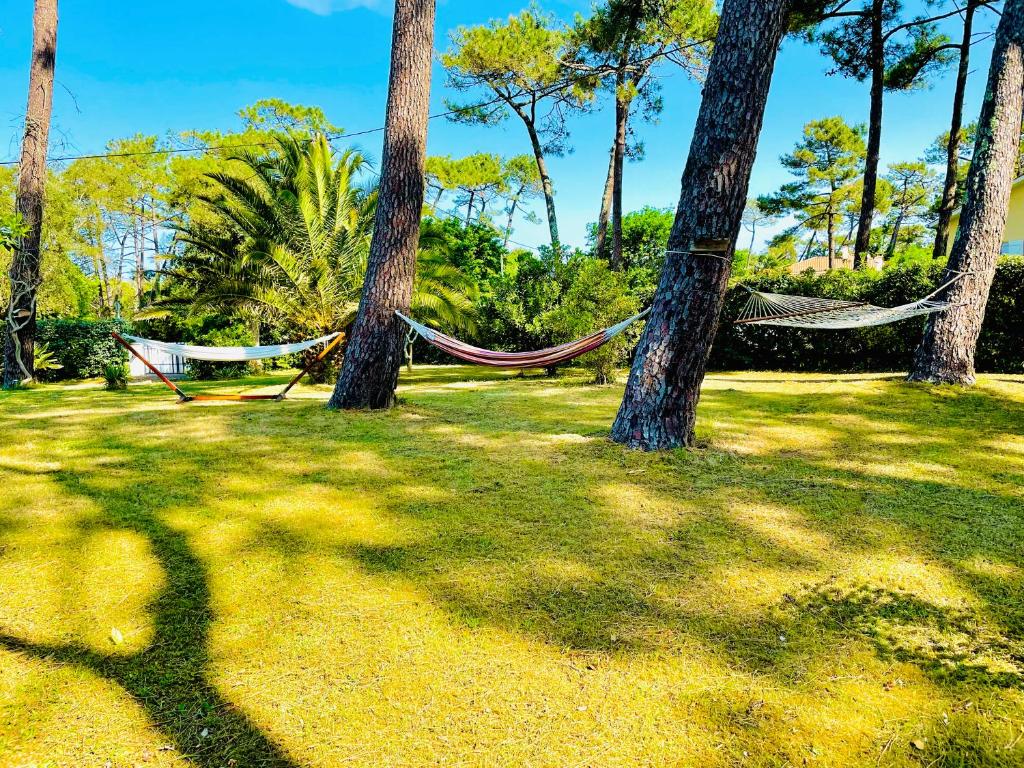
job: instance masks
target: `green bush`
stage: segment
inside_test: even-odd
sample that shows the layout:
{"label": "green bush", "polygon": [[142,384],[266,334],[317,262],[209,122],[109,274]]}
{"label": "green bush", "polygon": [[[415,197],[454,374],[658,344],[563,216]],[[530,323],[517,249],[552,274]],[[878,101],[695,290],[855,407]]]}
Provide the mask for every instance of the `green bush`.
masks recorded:
{"label": "green bush", "polygon": [[62,367],[39,371],[39,377],[44,380],[91,378],[102,376],[106,365],[125,363],[129,354],[110,335],[113,330],[121,334],[131,333],[131,325],[121,320],[107,320],[93,321],[74,319],[59,319],[41,318],[38,323],[37,343],[45,345],[52,358]]}
{"label": "green bush", "polygon": [[[918,317],[887,325],[851,330],[816,330],[754,325],[738,325],[734,323],[749,295],[742,285],[730,287],[708,367],[717,370],[773,370],[841,372],[906,370],[920,341],[926,318]],[[769,292],[865,301],[880,306],[893,306],[917,300],[935,289],[942,275],[942,267],[911,263],[879,272],[842,270],[820,274],[810,272],[799,275],[779,273],[762,274],[745,282],[748,287]],[[998,265],[977,350],[976,365],[981,372],[1024,372],[1024,329],[1020,323],[1024,313],[1024,258],[1003,258]]]}
{"label": "green bush", "polygon": [[126,390],[128,385],[130,374],[129,366],[125,363],[110,363],[105,366],[103,372],[103,377],[105,381],[105,388],[109,390]]}
{"label": "green bush", "polygon": [[[612,271],[603,260],[591,260],[582,263],[571,285],[557,308],[541,316],[540,321],[542,326],[550,329],[558,342],[565,342],[586,336],[598,329],[610,326],[637,312],[637,300],[629,291],[625,275],[621,272]],[[579,362],[594,374],[594,383],[605,384],[614,382],[616,368],[622,365],[631,342],[637,339],[626,334],[622,334],[601,347],[581,357]]]}

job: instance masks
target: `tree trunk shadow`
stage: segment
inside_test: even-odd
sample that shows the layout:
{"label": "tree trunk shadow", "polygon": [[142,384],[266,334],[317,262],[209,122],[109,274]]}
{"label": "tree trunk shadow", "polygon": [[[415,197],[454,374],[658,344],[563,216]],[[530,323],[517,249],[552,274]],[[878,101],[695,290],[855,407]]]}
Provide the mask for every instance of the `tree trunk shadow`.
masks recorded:
{"label": "tree trunk shadow", "polygon": [[56,644],[33,643],[0,632],[0,648],[61,664],[77,665],[121,686],[147,713],[152,724],[165,734],[179,754],[201,768],[272,766],[278,768],[299,768],[293,761],[239,709],[223,697],[207,678],[208,638],[212,617],[209,588],[204,567],[181,534],[140,508],[132,517],[93,523],[92,527],[109,527],[145,535],[166,576],[166,584],[151,605],[156,630],[149,647],[131,656],[106,655],[76,643]]}

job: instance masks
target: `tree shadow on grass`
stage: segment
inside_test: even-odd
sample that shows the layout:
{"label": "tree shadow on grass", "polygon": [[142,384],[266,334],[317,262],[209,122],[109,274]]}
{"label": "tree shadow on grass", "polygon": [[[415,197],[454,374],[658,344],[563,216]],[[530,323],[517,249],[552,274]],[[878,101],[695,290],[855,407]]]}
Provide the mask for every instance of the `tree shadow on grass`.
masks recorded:
{"label": "tree shadow on grass", "polygon": [[[151,723],[169,739],[177,753],[201,768],[248,767],[298,768],[296,764],[239,709],[223,697],[208,679],[208,638],[212,617],[208,582],[204,566],[187,542],[185,536],[151,514],[140,503],[128,515],[109,512],[107,516],[84,522],[80,527],[83,533],[106,530],[126,531],[144,536],[162,569],[167,582],[149,607],[153,619],[154,637],[144,650],[130,655],[103,654],[78,643],[35,643],[0,632],[0,647],[38,659],[77,666],[120,686],[145,710]],[[88,484],[63,472],[55,475],[72,493],[85,495],[102,502],[102,495],[89,493]]]}
{"label": "tree shadow on grass", "polygon": [[[483,476],[458,491],[476,494],[471,513],[420,505],[394,511],[429,524],[443,516],[447,522],[416,543],[354,547],[350,552],[367,570],[404,576],[429,590],[452,614],[473,625],[487,623],[538,636],[558,646],[585,651],[658,650],[670,635],[687,636],[723,649],[742,668],[789,677],[800,655],[823,650],[777,639],[807,632],[828,638],[830,648],[849,636],[868,640],[882,657],[912,662],[940,683],[971,682],[993,687],[1022,687],[1020,638],[1024,606],[1007,592],[1007,579],[968,572],[962,563],[975,556],[1016,566],[1022,562],[1017,531],[1020,494],[1005,484],[1022,478],[1016,457],[994,455],[985,439],[1024,427],[1020,404],[986,392],[958,393],[959,405],[946,409],[925,391],[890,383],[880,392],[845,396],[838,413],[861,421],[835,420],[835,393],[758,393],[712,390],[705,394],[705,419],[728,421],[730,434],[787,425],[790,419],[828,435],[834,446],[791,452],[768,447],[747,456],[706,450],[658,457],[631,455],[599,440],[537,448],[538,441],[557,433],[585,434],[596,416],[592,402],[570,403],[532,415],[492,390],[457,421],[463,443],[450,441],[448,429],[432,437],[421,429],[407,439],[446,441],[443,450],[476,467],[528,446],[523,463],[536,463],[553,481],[547,489],[528,479]],[[749,528],[730,514],[735,503],[778,510],[792,517],[793,525],[825,548],[855,557],[882,555],[897,535],[904,549],[941,562],[943,568],[982,598],[981,609],[951,608],[909,594],[885,593],[863,584],[837,596],[818,583],[815,594],[758,609],[758,615],[730,616],[713,606],[675,605],[657,594],[662,588],[671,594],[731,570],[768,568],[786,579],[819,578],[832,567],[818,564],[813,547],[787,546],[769,531]],[[597,493],[604,483],[618,484],[634,494],[632,503],[688,509],[687,520],[644,536],[643,532],[617,518],[613,502]],[[949,458],[948,476],[885,476],[878,462],[936,462]],[[453,425],[460,409],[434,393],[416,398],[418,411]],[[557,519],[535,521],[529,510],[537,502],[557,511]],[[897,636],[888,648],[875,631],[882,625]],[[892,397],[891,386],[900,387],[907,401]],[[658,465],[678,470],[667,478]],[[480,582],[480,573],[490,573],[489,586]],[[631,476],[615,469],[636,466]]]}
{"label": "tree shadow on grass", "polygon": [[[84,446],[107,459],[114,452],[139,453],[113,501],[86,476],[55,475],[66,490],[105,506],[105,526],[146,536],[166,574],[167,584],[153,605],[155,642],[134,657],[108,657],[78,645],[35,645],[8,636],[0,642],[10,649],[85,667],[125,687],[182,752],[205,768],[236,760],[238,765],[293,765],[277,746],[212,687],[207,677],[210,598],[204,566],[181,535],[132,498],[129,480],[140,481],[154,465],[204,481],[209,492],[232,464],[217,458],[225,451],[242,451],[248,472],[275,473],[270,497],[285,498],[314,483],[373,496],[379,511],[415,533],[402,543],[316,542],[301,520],[289,517],[254,525],[251,545],[291,557],[312,549],[359,563],[366,572],[407,579],[458,622],[496,626],[570,651],[657,653],[678,648],[677,637],[720,652],[736,668],[794,682],[810,660],[827,662],[850,637],[872,643],[880,656],[914,663],[937,680],[1020,688],[1014,620],[1005,634],[991,635],[978,613],[949,608],[917,597],[853,584],[834,592],[822,576],[836,565],[826,563],[814,542],[852,556],[881,551],[873,524],[909,533],[907,547],[960,577],[959,561],[974,553],[1015,565],[1020,551],[1003,534],[1020,530],[1012,512],[1020,497],[992,482],[994,471],[1014,479],[1021,466],[991,453],[981,442],[984,419],[1006,409],[1007,401],[981,393],[968,397],[967,408],[925,411],[926,396],[908,387],[906,403],[885,391],[837,400],[834,394],[773,394],[712,390],[705,394],[702,417],[726,438],[795,421],[830,436],[832,452],[784,452],[770,445],[744,456],[713,446],[705,451],[654,456],[629,453],[601,439],[559,442],[552,438],[605,434],[611,415],[606,396],[573,389],[562,395],[554,383],[503,392],[489,386],[467,401],[441,389],[407,395],[408,408],[389,414],[325,414],[317,403],[223,409],[191,414],[192,423],[219,429],[215,450],[166,443],[154,433],[182,423],[164,415],[131,414],[115,429],[101,416]],[[737,616],[713,603],[737,588],[728,575],[760,568],[779,572],[788,583],[808,577],[812,586],[777,604],[750,603],[751,611]],[[921,480],[885,477],[868,468],[837,467],[833,460],[867,460],[875,443],[880,455],[901,461],[927,459],[934,450],[955,458],[954,475]],[[753,528],[731,513],[737,502],[761,504],[788,516],[811,543],[781,543],[770,530]],[[1011,616],[1021,604],[995,575],[988,586],[966,577],[998,620]],[[347,451],[380,460],[380,478],[338,463]],[[183,492],[174,502],[211,515],[195,485]],[[892,432],[920,435],[921,445],[878,441]],[[638,514],[646,506],[667,511],[650,525]],[[992,666],[972,663],[979,654],[993,657]],[[257,510],[264,499],[254,493],[245,497]],[[1022,421],[1014,415],[1001,429],[1016,429]],[[437,494],[401,494],[421,486]],[[926,503],[937,503],[932,515],[919,514]],[[303,465],[292,473],[279,457]],[[836,425],[836,414],[861,420]],[[708,601],[685,600],[694,592]]]}

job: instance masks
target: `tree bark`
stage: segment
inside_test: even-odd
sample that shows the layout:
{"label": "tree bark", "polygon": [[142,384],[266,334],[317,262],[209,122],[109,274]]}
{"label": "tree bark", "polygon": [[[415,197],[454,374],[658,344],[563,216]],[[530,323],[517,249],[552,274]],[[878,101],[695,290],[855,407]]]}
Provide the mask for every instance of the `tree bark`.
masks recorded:
{"label": "tree bark", "polygon": [[15,250],[9,272],[11,287],[9,304],[6,314],[3,387],[12,387],[34,378],[34,358],[37,292],[41,281],[41,256],[40,251],[43,220],[49,134],[51,121],[58,18],[57,0],[36,0],[33,18],[33,37],[25,128],[20,162],[16,208],[28,230]]}
{"label": "tree bark", "polygon": [[[525,191],[525,186],[520,188],[519,192],[512,198],[508,213],[508,216],[504,232],[502,251],[507,249],[513,226],[514,217],[520,200]],[[500,274],[504,274],[504,258],[502,253],[500,265]]]}
{"label": "tree bark", "polygon": [[652,450],[693,444],[696,408],[710,350],[719,319],[744,206],[778,48],[787,25],[790,0],[724,0],[719,31],[681,185],[682,189],[661,278],[612,431],[612,439],[631,447]]}
{"label": "tree bark", "polygon": [[978,0],[968,0],[964,12],[964,24],[956,82],[953,100],[949,140],[947,144],[946,171],[936,227],[936,235],[933,251],[933,258],[938,259],[946,255],[951,218],[955,208],[959,163],[960,135],[962,124],[963,104],[969,72],[969,63],[973,18],[978,5]]}
{"label": "tree bark", "polygon": [[543,148],[535,125],[530,116],[518,109],[517,113],[526,125],[534,154],[544,195],[552,250],[558,255],[561,251],[556,212],[555,208],[553,184],[547,168]]}
{"label": "tree bark", "polygon": [[873,0],[871,15],[871,40],[869,53],[871,62],[870,105],[868,136],[866,151],[863,189],[854,254],[854,266],[859,269],[865,264],[870,245],[870,236],[876,199],[877,179],[879,161],[883,111],[885,63],[883,28],[883,16],[884,0]]}
{"label": "tree bark", "polygon": [[624,268],[623,250],[623,194],[622,190],[623,182],[623,170],[626,151],[627,131],[630,103],[619,91],[621,83],[617,89],[615,113],[616,127],[614,155],[614,165],[612,209],[612,249],[609,265],[613,270],[619,270]]}
{"label": "tree bark", "polygon": [[604,256],[607,244],[607,235],[611,214],[611,208],[614,185],[615,153],[615,141],[609,151],[609,164],[601,202],[601,206],[598,220],[595,247],[596,256]]}
{"label": "tree bark", "polygon": [[896,249],[898,242],[898,238],[904,217],[904,212],[901,210],[897,215],[893,225],[893,230],[886,253],[886,260],[892,259],[895,255]]}
{"label": "tree bark", "polygon": [[368,264],[358,313],[349,338],[343,362],[329,408],[387,408],[393,405],[402,356],[405,327],[394,311],[409,313],[424,194],[424,177],[435,11],[435,0],[395,0],[391,64],[378,202]]}
{"label": "tree bark", "polygon": [[966,196],[960,219],[960,226],[949,257],[945,278],[963,277],[942,292],[941,299],[954,304],[947,311],[930,315],[922,341],[915,355],[910,381],[970,385],[975,381],[974,356],[1005,227],[1022,122],[1024,70],[1024,0],[1007,0],[996,32],[987,86],[979,118],[973,158],[966,182]]}
{"label": "tree bark", "polygon": [[835,249],[835,243],[834,222],[832,214],[830,212],[827,216],[826,229],[827,227],[827,262],[829,271],[834,269]]}

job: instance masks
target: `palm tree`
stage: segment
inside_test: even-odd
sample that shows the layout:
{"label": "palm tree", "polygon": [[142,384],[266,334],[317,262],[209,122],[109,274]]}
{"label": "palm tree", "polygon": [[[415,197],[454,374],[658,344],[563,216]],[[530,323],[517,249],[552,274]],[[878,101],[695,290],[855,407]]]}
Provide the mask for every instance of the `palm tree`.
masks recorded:
{"label": "palm tree", "polygon": [[[186,295],[157,302],[157,312],[184,303],[192,313],[217,311],[274,323],[301,339],[349,328],[355,316],[366,270],[378,195],[375,187],[359,181],[368,171],[367,159],[352,149],[335,155],[323,134],[308,138],[290,135],[280,137],[272,152],[244,151],[233,157],[233,171],[209,174],[215,190],[200,197],[212,215],[180,226],[176,236],[186,247],[167,272],[186,287]],[[440,257],[427,258],[418,273],[412,308],[421,316],[448,329],[461,330],[471,326],[472,283]],[[327,365],[312,370],[313,381],[326,381]]]}

